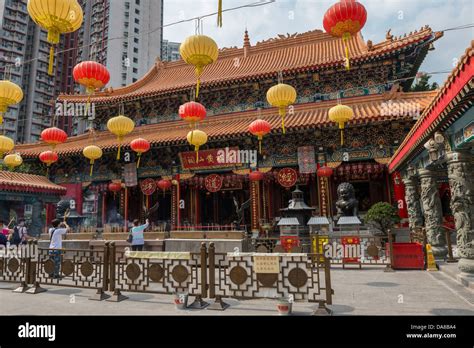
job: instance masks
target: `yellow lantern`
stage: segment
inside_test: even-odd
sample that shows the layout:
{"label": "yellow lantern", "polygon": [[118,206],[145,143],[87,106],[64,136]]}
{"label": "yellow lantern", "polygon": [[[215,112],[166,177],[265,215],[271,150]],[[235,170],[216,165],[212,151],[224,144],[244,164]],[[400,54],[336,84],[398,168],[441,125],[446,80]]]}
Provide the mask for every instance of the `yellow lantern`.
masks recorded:
{"label": "yellow lantern", "polygon": [[194,66],[197,79],[196,98],[198,98],[201,79],[204,67],[216,61],[218,57],[218,47],[215,41],[210,37],[203,35],[194,35],[185,39],[185,40],[180,46],[180,54],[182,58],[186,63]]}
{"label": "yellow lantern", "polygon": [[6,153],[10,152],[14,147],[14,142],[12,139],[2,135],[0,135],[0,158],[3,158],[3,155]]}
{"label": "yellow lantern", "polygon": [[199,157],[199,148],[203,145],[207,143],[208,137],[206,133],[200,130],[196,129],[191,131],[187,134],[187,139],[189,143],[190,144],[195,146],[196,156],[196,161],[198,161]]}
{"label": "yellow lantern", "polygon": [[89,145],[91,146],[88,146],[83,149],[83,156],[90,160],[90,176],[92,176],[94,161],[102,157],[103,151],[102,153],[102,149],[97,146],[93,145]]}
{"label": "yellow lantern", "polygon": [[297,96],[296,90],[291,86],[283,83],[279,83],[271,88],[267,91],[267,100],[271,106],[279,108],[279,114],[282,120],[282,131],[284,135],[286,132],[285,127],[286,107],[290,106],[291,104],[295,103]]}
{"label": "yellow lantern", "polygon": [[344,143],[344,133],[345,123],[349,121],[353,118],[354,114],[353,109],[348,106],[340,104],[338,104],[330,109],[329,112],[329,119],[330,121],[338,123],[340,131],[341,137],[341,145],[345,144]]}
{"label": "yellow lantern", "polygon": [[11,154],[4,157],[4,164],[8,166],[10,170],[11,170],[19,166],[23,163],[23,160],[20,154]]}
{"label": "yellow lantern", "polygon": [[83,11],[77,0],[28,0],[27,7],[28,12],[35,23],[48,32],[47,41],[51,44],[49,62],[49,67],[48,71],[49,75],[53,75],[54,51],[54,45],[58,44],[60,39],[60,34],[73,32],[77,30],[81,27],[83,20]]}
{"label": "yellow lantern", "polygon": [[21,88],[13,82],[6,80],[1,80],[0,83],[0,126],[3,122],[3,114],[5,114],[9,106],[14,105],[20,103],[23,98],[23,92]]}
{"label": "yellow lantern", "polygon": [[135,125],[134,121],[127,117],[122,115],[119,115],[108,120],[107,125],[108,130],[112,133],[117,136],[117,141],[118,139],[119,145],[117,155],[117,160],[121,159],[120,158],[121,144],[125,136],[131,133],[134,129]]}

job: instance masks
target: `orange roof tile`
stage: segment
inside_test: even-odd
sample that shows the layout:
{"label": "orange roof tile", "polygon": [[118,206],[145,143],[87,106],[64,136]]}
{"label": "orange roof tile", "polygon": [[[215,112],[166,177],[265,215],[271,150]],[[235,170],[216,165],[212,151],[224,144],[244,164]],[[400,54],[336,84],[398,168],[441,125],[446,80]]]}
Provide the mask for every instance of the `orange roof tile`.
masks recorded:
{"label": "orange roof tile", "polygon": [[[452,71],[443,85],[438,91],[430,103],[405,138],[391,159],[389,166],[390,173],[394,171],[398,168],[411,156],[419,152],[422,146],[435,131],[444,118],[449,117],[448,107],[440,107],[440,105],[448,105],[452,100],[461,99],[458,94],[454,94],[451,90],[453,87],[461,89],[470,84],[467,89],[472,90],[472,81],[474,77],[473,59],[474,55],[474,39]],[[464,77],[465,83],[461,83],[463,79]],[[457,82],[458,86],[454,86]]]}
{"label": "orange roof tile", "polygon": [[66,188],[55,184],[50,181],[44,176],[35,175],[15,172],[0,171],[0,190],[10,191],[31,192],[36,192],[47,193],[57,195],[61,195],[66,193]]}
{"label": "orange roof tile", "polygon": [[[224,115],[209,116],[199,127],[208,134],[210,140],[229,138],[236,138],[249,135],[248,130],[249,124],[258,117],[256,111],[252,110]],[[186,135],[190,130],[189,126],[183,121],[171,121],[138,127],[135,131],[124,139],[124,144],[127,144],[135,138],[139,136],[148,140],[153,144],[158,145],[186,144]],[[289,131],[314,127],[320,127],[335,126],[328,119],[328,109],[335,105],[336,101],[324,101],[326,102],[299,104],[294,106],[294,113],[286,117],[286,127]],[[401,114],[397,116],[381,116],[382,103],[388,101],[388,94],[348,98],[344,98],[344,104],[352,106],[355,113],[355,117],[351,124],[364,123],[368,121],[382,121],[412,117],[405,114]],[[420,92],[398,93],[392,102],[409,103],[417,103],[422,111],[429,104],[437,91],[429,92]],[[55,151],[63,155],[80,153],[84,147],[90,144],[92,140],[89,134],[84,134],[79,136],[69,138],[66,143],[57,146]],[[15,150],[25,157],[35,156],[44,151],[49,149],[48,145],[44,143],[17,145]],[[94,143],[105,150],[116,148],[117,142],[114,135],[107,131],[96,133]],[[279,133],[281,121],[276,108],[262,110],[261,117],[272,124],[273,133]]]}
{"label": "orange roof tile", "polygon": [[[265,76],[274,77],[277,72],[293,72],[339,65],[342,69],[345,55],[342,40],[333,37],[319,30],[315,30],[306,33],[290,35],[264,41],[248,48],[248,55],[244,58],[244,48],[232,48],[220,50],[218,61],[205,68],[202,78],[202,86],[213,86],[233,81],[246,81]],[[114,102],[120,100],[132,100],[147,96],[151,96],[189,89],[194,86],[196,82],[193,67],[187,64],[182,60],[171,62],[164,62],[158,61],[146,75],[135,83],[125,87],[98,92],[92,97],[92,101],[98,103]],[[380,56],[425,39],[433,35],[432,31],[428,26],[403,37],[388,39],[381,43],[368,46],[359,34],[349,40],[351,60],[353,65],[366,62],[376,56]],[[58,99],[72,102],[85,100],[88,96],[72,95],[60,95]],[[435,33],[435,37],[439,38],[443,33]]]}

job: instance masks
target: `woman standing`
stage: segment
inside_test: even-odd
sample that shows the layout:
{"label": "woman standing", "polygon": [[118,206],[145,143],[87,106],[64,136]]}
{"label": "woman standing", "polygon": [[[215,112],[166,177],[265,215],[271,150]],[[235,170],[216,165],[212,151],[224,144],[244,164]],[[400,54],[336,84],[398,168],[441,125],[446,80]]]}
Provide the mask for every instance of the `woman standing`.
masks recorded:
{"label": "woman standing", "polygon": [[131,228],[130,233],[132,237],[132,242],[131,240],[132,247],[132,251],[143,251],[144,241],[144,231],[149,225],[149,221],[147,218],[145,224],[139,226],[139,220],[137,219],[136,218],[133,222],[134,227]]}

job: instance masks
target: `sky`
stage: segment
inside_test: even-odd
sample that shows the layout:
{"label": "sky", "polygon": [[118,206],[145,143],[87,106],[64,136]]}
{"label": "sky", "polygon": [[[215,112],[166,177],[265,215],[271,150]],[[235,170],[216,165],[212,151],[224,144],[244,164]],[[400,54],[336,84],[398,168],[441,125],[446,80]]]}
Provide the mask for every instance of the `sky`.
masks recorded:
{"label": "sky", "polygon": [[[301,33],[316,29],[323,29],[322,22],[325,11],[338,0],[276,0],[275,2],[261,7],[245,8],[223,14],[223,27],[218,29],[216,17],[210,17],[203,20],[203,33],[213,38],[220,47],[242,46],[244,29],[248,28],[251,44],[286,33]],[[385,40],[386,33],[390,28],[392,34],[397,36],[417,30],[426,24],[436,31],[474,23],[474,0],[358,0],[367,8],[368,18],[362,33],[365,40],[371,40],[374,44]],[[430,52],[420,68],[421,72],[438,72],[451,71],[474,38],[474,28],[460,30],[448,31],[435,44],[435,51]],[[164,25],[178,21],[216,12],[218,0],[164,0]],[[186,37],[195,33],[195,25],[192,21],[164,28],[163,38],[175,42],[182,42]],[[224,9],[258,2],[263,0],[222,0]],[[441,84],[445,81],[449,73],[433,74],[431,81]]]}

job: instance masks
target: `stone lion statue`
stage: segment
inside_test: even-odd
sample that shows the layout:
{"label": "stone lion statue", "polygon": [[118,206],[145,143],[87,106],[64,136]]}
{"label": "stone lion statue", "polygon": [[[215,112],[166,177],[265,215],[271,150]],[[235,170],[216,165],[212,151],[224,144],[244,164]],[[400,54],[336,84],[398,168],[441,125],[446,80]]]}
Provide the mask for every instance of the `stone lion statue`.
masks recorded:
{"label": "stone lion statue", "polygon": [[349,183],[341,183],[337,189],[338,200],[336,202],[337,215],[335,217],[336,222],[340,217],[345,216],[358,216],[358,201],[355,197],[355,191],[353,185]]}

